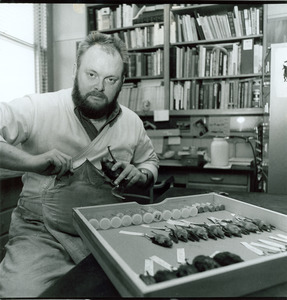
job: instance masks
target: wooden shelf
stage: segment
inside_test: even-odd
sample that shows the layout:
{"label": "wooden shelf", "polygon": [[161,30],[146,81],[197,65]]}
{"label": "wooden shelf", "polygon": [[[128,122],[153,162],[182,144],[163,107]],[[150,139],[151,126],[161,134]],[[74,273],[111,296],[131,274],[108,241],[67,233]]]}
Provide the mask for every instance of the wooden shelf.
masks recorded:
{"label": "wooden shelf", "polygon": [[261,77],[261,74],[241,74],[237,75],[233,75],[219,76],[215,76],[197,77],[188,77],[174,78],[170,78],[171,81],[178,81],[195,80],[211,80],[224,79],[228,79],[245,78],[250,78]]}
{"label": "wooden shelf", "polygon": [[[171,110],[169,113],[170,116],[203,116],[201,115],[215,116],[220,115],[218,116],[225,115],[233,116],[240,115],[238,116],[253,115],[263,115],[265,109],[261,108],[242,108],[240,109],[229,109],[225,110],[221,109],[208,109],[188,110]],[[140,116],[153,116],[153,111],[149,111],[147,112],[138,112],[136,113]]]}
{"label": "wooden shelf", "polygon": [[234,42],[243,40],[248,39],[254,39],[263,38],[263,34],[257,34],[259,35],[254,35],[233,37],[222,39],[218,39],[200,40],[194,41],[182,42],[172,43],[171,46],[187,46],[191,45],[210,44],[214,44],[221,43]]}

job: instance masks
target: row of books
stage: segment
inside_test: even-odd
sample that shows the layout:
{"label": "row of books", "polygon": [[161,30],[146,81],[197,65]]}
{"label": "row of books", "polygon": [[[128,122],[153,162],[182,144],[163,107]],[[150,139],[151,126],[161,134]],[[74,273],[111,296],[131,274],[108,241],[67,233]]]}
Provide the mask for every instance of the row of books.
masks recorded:
{"label": "row of books", "polygon": [[98,9],[94,8],[90,8],[89,13],[91,22],[94,22],[93,26],[94,26],[93,31],[96,27],[98,31],[99,30],[104,30],[132,26],[133,24],[133,19],[141,8],[136,4],[121,4],[115,7],[112,6],[110,8],[109,6]]}
{"label": "row of books", "polygon": [[262,79],[236,79],[232,80],[226,79],[228,80],[208,81],[199,82],[195,80],[182,82],[171,82],[170,87],[170,110],[182,110],[205,109],[235,109],[244,108],[261,107],[261,91],[258,92],[258,82]]}
{"label": "row of books", "polygon": [[162,80],[143,80],[137,84],[131,83],[124,84],[118,98],[118,102],[136,112],[147,111],[161,110],[165,108],[164,88]]}
{"label": "row of books", "polygon": [[125,43],[127,48],[130,49],[150,47],[154,46],[163,45],[164,41],[164,25],[163,25],[159,23],[155,23],[151,26],[146,26],[141,28],[139,27],[129,30],[119,31],[112,34],[116,35],[122,39]]}
{"label": "row of books", "polygon": [[201,40],[205,40],[224,39],[232,37],[238,37],[254,35],[258,35],[262,33],[263,29],[263,7],[253,7],[240,10],[235,5],[233,10],[220,15],[216,15],[202,16],[195,10],[190,14],[178,15],[180,14],[175,14],[171,23],[171,43],[182,42],[191,42]]}
{"label": "row of books", "polygon": [[255,44],[253,39],[246,39],[241,42],[212,45],[200,45],[197,47],[180,47],[176,46],[171,48],[170,59],[171,63],[170,68],[172,78],[197,77],[226,76],[245,74],[259,74],[262,70],[262,62],[263,48],[261,44]]}
{"label": "row of books", "polygon": [[89,18],[89,31],[98,30],[105,30],[132,26],[136,24],[154,22],[163,22],[163,5],[146,5],[130,4],[120,4],[116,6],[115,5],[99,8],[90,7],[88,10]]}
{"label": "row of books", "polygon": [[131,53],[129,54],[129,58],[128,77],[154,76],[162,76],[163,74],[164,65],[163,56],[163,50],[161,49],[156,50],[158,51],[150,52],[145,52]]}

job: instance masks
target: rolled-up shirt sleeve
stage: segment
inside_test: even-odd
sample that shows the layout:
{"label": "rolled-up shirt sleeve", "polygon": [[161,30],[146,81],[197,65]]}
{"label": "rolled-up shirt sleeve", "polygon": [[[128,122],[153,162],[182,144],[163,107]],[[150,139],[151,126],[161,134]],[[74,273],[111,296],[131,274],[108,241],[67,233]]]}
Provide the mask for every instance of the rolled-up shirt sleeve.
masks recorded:
{"label": "rolled-up shirt sleeve", "polygon": [[0,102],[0,141],[15,145],[22,143],[28,139],[33,120],[33,115],[34,109],[29,97],[25,97],[21,98],[18,98],[9,102]]}
{"label": "rolled-up shirt sleeve", "polygon": [[154,184],[157,181],[158,173],[159,160],[156,154],[153,146],[151,141],[146,132],[143,126],[143,124],[142,123],[140,127],[139,140],[134,153],[133,164],[138,168],[144,168],[152,172],[154,180]]}

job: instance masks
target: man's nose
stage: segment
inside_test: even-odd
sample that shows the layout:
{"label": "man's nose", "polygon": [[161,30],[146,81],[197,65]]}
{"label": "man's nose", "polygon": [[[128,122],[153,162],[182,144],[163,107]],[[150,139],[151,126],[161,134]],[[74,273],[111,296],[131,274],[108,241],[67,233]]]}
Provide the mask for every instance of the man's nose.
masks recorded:
{"label": "man's nose", "polygon": [[104,91],[105,88],[104,83],[104,79],[98,79],[94,86],[96,90],[100,91]]}

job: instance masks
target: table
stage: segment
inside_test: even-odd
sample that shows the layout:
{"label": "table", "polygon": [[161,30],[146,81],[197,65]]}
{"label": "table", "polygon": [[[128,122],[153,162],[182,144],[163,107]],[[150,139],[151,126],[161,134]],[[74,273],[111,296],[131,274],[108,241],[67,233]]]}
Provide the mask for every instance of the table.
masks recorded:
{"label": "table", "polygon": [[[121,297],[107,276],[93,256],[90,254],[80,263],[40,295],[41,298],[94,298],[108,297],[109,298],[116,298]],[[231,192],[227,195],[232,198],[240,200],[244,202],[256,205],[282,213],[287,214],[287,195],[280,195],[261,193],[235,192]],[[246,297],[287,297],[287,281],[285,283],[244,296]],[[210,191],[202,191],[185,188],[171,188],[160,197],[157,201],[161,201],[166,198],[180,196],[204,193]]]}
{"label": "table", "polygon": [[174,184],[178,186],[182,186],[194,189],[203,189],[212,187],[214,189],[219,189],[227,191],[236,191],[243,192],[247,191],[251,192],[255,192],[255,177],[254,168],[250,166],[233,165],[229,168],[205,168],[201,166],[193,166],[185,165],[181,162],[174,160],[160,160],[159,176],[157,180],[161,181],[171,176],[173,176],[175,180]]}

